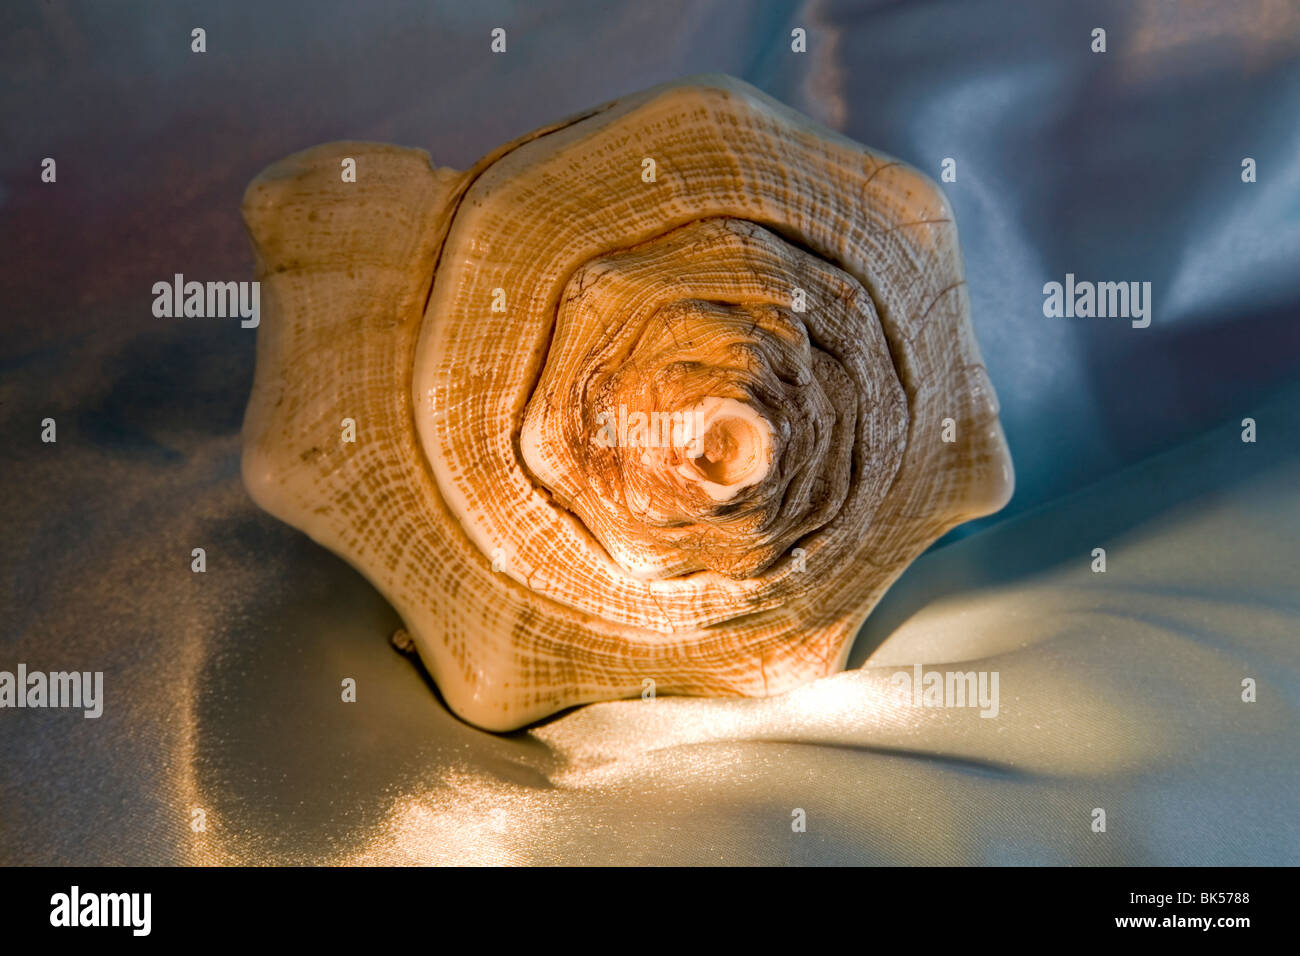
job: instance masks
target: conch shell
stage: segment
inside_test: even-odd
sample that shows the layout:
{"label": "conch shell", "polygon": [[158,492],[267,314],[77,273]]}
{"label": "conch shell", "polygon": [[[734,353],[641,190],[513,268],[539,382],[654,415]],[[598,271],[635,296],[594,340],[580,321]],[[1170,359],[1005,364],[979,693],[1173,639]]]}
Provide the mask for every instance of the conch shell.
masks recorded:
{"label": "conch shell", "polygon": [[[710,75],[657,87],[528,135],[461,172],[433,167],[424,151],[356,142],[324,144],[274,163],[250,184],[243,205],[263,288],[255,380],[244,427],[243,479],[257,504],[354,564],[394,605],[449,706],[464,719],[490,730],[509,730],[578,704],[642,694],[767,696],[842,668],[857,628],[900,572],[949,527],[1002,507],[1014,483],[996,400],[974,337],[953,216],[941,191],[918,171],[825,129],[736,79]],[[339,175],[345,159],[355,161],[355,182]]]}

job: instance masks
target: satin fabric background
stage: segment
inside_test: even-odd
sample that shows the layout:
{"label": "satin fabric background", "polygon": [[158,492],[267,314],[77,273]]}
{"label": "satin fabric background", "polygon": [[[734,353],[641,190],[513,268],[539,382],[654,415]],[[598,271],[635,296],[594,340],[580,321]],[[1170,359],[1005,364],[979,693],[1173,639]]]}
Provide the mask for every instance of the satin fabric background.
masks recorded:
{"label": "satin fabric background", "polygon": [[[0,15],[1,193],[6,239],[0,393],[4,597],[0,669],[104,671],[105,713],[0,710],[0,863],[682,862],[687,863],[1300,863],[1300,721],[1300,123],[1300,7],[1291,2],[964,3],[346,4],[12,5]],[[252,278],[238,207],[245,184],[270,161],[330,138],[376,139],[429,149],[436,163],[461,168],[514,136],[619,95],[704,70],[733,73],[850,136],[937,175],[944,158],[956,159],[958,180],[947,184],[965,251],[974,319],[1017,467],[1017,495],[1003,513],[957,530],[908,570],[865,625],[846,673],[766,701],[639,700],[583,707],[511,736],[484,734],[450,716],[419,669],[387,647],[397,617],[350,567],[252,506],[238,479],[239,427],[252,376],[254,335],[234,321],[154,319],[150,286],[179,272],[198,280]],[[1043,317],[1043,285],[1070,272],[1082,279],[1152,282],[1153,323]],[[999,712],[905,706],[890,681],[913,667],[999,673]],[[492,27],[508,29],[507,54],[487,50]],[[40,443],[41,418],[57,419],[58,444]],[[58,159],[57,184],[39,182],[43,157]],[[191,548],[207,549],[208,573],[190,572]],[[358,702],[340,703],[341,678],[357,679]],[[1090,572],[1092,548],[1108,549],[1107,574]],[[207,30],[207,54],[189,52],[193,27]],[[808,53],[790,52],[792,28],[807,29]],[[1092,28],[1107,29],[1107,53],[1090,52]],[[1245,416],[1258,421],[1257,443],[1239,440]],[[1241,182],[1242,158],[1257,161],[1258,182]],[[1242,679],[1258,681],[1258,702],[1242,702]],[[1091,830],[1096,807],[1107,811],[1106,833]]]}

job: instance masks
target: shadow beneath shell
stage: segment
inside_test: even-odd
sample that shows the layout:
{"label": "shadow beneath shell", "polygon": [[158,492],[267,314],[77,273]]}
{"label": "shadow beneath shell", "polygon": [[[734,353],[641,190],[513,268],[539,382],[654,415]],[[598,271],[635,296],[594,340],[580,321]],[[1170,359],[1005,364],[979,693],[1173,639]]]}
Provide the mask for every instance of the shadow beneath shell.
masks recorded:
{"label": "shadow beneath shell", "polygon": [[[477,730],[449,712],[425,670],[389,644],[401,620],[379,593],[346,563],[268,516],[251,512],[243,521],[225,521],[210,533],[210,553],[245,553],[252,568],[239,590],[244,602],[211,628],[193,707],[195,798],[210,816],[209,841],[217,843],[226,862],[326,863],[372,839],[402,795],[426,790],[450,778],[485,774],[520,787],[548,789],[553,761],[546,747],[522,733],[504,736]],[[355,681],[355,702],[344,701],[346,680]]]}

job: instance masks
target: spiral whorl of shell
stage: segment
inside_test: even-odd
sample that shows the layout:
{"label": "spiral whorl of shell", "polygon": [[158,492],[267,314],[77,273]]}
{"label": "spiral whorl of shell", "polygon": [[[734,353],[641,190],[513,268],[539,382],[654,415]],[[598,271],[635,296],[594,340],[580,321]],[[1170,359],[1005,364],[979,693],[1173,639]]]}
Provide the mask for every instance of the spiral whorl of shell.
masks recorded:
{"label": "spiral whorl of shell", "polygon": [[[567,284],[541,379],[526,409],[521,444],[525,463],[562,506],[572,510],[619,567],[611,571],[659,581],[709,569],[733,580],[701,577],[711,595],[751,608],[761,581],[784,597],[798,592],[797,570],[772,567],[801,543],[822,561],[837,561],[866,531],[898,468],[907,436],[906,400],[868,293],[853,277],[749,221],[721,218],[698,220],[631,249],[605,255],[581,266]],[[673,628],[691,619],[642,613],[642,626]]]}
{"label": "spiral whorl of shell", "polygon": [[[943,194],[915,170],[839,137],[731,77],[703,77],[650,90],[507,145],[466,173],[433,169],[419,151],[355,143],[328,144],[276,163],[251,184],[244,206],[265,290],[256,379],[245,428],[245,480],[258,503],[350,560],[394,603],[452,709],[487,729],[511,729],[573,704],[639,694],[649,679],[660,694],[763,695],[839,669],[860,623],[903,568],[950,526],[1001,507],[1011,492],[1011,469],[994,398],[972,331],[955,226]],[[357,183],[338,183],[340,157],[357,159]],[[356,443],[338,441],[342,417],[356,421]]]}

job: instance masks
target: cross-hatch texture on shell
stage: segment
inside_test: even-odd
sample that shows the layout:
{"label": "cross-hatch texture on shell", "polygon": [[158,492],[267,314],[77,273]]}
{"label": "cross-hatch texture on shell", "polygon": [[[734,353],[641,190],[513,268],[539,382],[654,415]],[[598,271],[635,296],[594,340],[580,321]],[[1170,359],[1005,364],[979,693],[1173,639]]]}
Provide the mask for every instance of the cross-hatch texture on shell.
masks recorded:
{"label": "cross-hatch texture on shell", "polygon": [[[394,605],[451,709],[490,730],[510,730],[576,704],[639,695],[649,678],[658,694],[767,695],[841,669],[858,627],[901,571],[948,528],[1002,507],[1014,480],[994,394],[974,339],[955,226],[943,193],[919,172],[821,127],[738,80],[710,75],[665,85],[605,106],[502,147],[466,172],[434,168],[423,151],[353,142],[320,145],[272,165],[250,185],[244,204],[265,304],[244,438],[244,479],[256,503],[352,562]],[[356,182],[340,180],[344,157],[356,159]],[[356,442],[340,441],[342,419],[356,421]]]}

